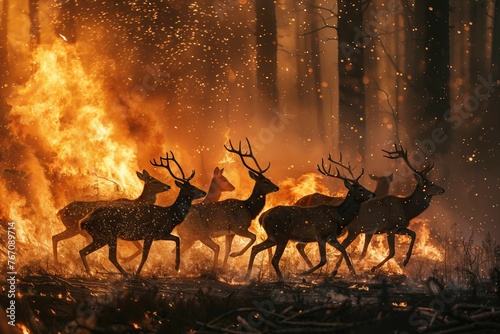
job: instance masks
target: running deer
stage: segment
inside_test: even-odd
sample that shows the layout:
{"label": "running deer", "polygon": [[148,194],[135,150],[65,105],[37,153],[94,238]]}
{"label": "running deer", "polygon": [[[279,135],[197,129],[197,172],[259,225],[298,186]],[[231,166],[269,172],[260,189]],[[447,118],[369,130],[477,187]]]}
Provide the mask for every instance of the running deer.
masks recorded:
{"label": "running deer", "polygon": [[[108,244],[109,247],[109,259],[124,276],[128,275],[116,260],[117,238],[132,241],[144,240],[142,258],[136,273],[138,276],[147,259],[153,240],[173,240],[176,245],[176,252],[175,269],[179,270],[180,258],[180,245],[179,238],[171,234],[173,229],[182,222],[190,209],[193,200],[207,196],[205,192],[190,184],[190,180],[194,177],[195,171],[187,178],[171,151],[171,159],[167,153],[166,158],[160,157],[160,164],[153,160],[152,165],[166,168],[175,181],[176,186],[181,188],[177,198],[171,206],[165,207],[150,205],[119,207],[105,207],[99,208],[83,219],[81,225],[92,237],[92,243],[80,250],[80,255],[85,268],[89,276],[91,275],[86,256]],[[175,176],[170,167],[171,160],[178,168],[182,177]]]}
{"label": "running deer", "polygon": [[[308,207],[315,206],[323,204],[338,206],[344,201],[344,197],[334,197],[326,195],[319,193],[312,193],[314,194],[307,195],[299,199],[294,205],[297,206],[304,206]],[[392,182],[393,178],[393,173],[387,176],[377,176],[373,174],[368,174],[370,178],[376,182],[376,187],[374,191],[375,195],[375,199],[383,197],[388,195],[390,186]],[[304,259],[309,267],[312,268],[312,264],[309,260],[305,252],[305,248],[307,244],[303,243],[297,243],[296,246],[297,249]],[[370,241],[371,240],[365,238],[364,249],[367,249]],[[337,236],[340,237],[344,235],[345,231],[343,230],[341,234]]]}
{"label": "running deer", "polygon": [[[444,193],[444,189],[434,183],[427,178],[427,174],[432,170],[434,164],[430,164],[419,171],[411,165],[408,159],[407,152],[402,146],[395,143],[395,151],[390,152],[383,150],[387,155],[385,157],[391,159],[397,159],[402,158],[406,164],[414,174],[417,184],[412,194],[407,197],[399,197],[390,195],[363,204],[358,214],[347,227],[347,236],[341,244],[346,249],[359,234],[364,233],[366,238],[362,256],[363,258],[366,253],[367,246],[374,234],[387,234],[389,250],[389,255],[381,262],[372,268],[372,272],[384,265],[389,260],[395,255],[395,235],[409,235],[411,239],[410,245],[405,259],[402,265],[406,266],[410,259],[416,236],[416,233],[408,228],[411,220],[419,215],[429,207],[432,197],[436,195],[440,195]],[[337,271],[343,259],[339,259],[333,271]]]}
{"label": "running deer", "polygon": [[[360,185],[359,180],[364,173],[364,168],[358,177],[354,177],[350,163],[346,166],[342,162],[342,154],[339,161],[334,161],[329,154],[328,160],[331,162],[327,170],[323,159],[321,168],[318,164],[318,171],[324,175],[343,180],[345,186],[348,190],[347,196],[339,206],[325,204],[313,207],[293,206],[277,206],[265,212],[260,216],[259,221],[265,230],[268,236],[266,240],[252,248],[248,267],[245,279],[249,279],[255,257],[260,252],[276,245],[276,250],[271,262],[281,282],[283,277],[279,267],[279,262],[289,240],[303,243],[318,242],[321,259],[319,264],[302,273],[309,274],[326,264],[326,242],[339,250],[345,259],[351,273],[355,276],[355,271],[345,250],[338,241],[337,237],[342,228],[346,226],[359,210],[361,203],[372,198],[376,195]],[[341,167],[349,172],[350,178],[341,174],[339,167],[335,167],[336,174],[331,173],[332,163]],[[310,263],[305,253],[301,253],[305,261]]]}
{"label": "running deer", "polygon": [[[157,194],[169,190],[170,186],[160,181],[153,177],[144,169],[142,173],[136,172],[138,178],[144,182],[143,190],[140,196],[135,199],[125,199],[125,198],[108,201],[94,201],[90,202],[80,201],[76,201],[72,202],[57,212],[58,217],[64,225],[66,229],[62,232],[52,237],[54,261],[58,263],[58,255],[57,248],[58,242],[75,236],[79,234],[83,236],[87,239],[90,239],[89,235],[84,231],[80,229],[79,221],[99,207],[110,206],[139,205],[154,204]],[[142,247],[139,242],[134,242],[138,251],[126,260],[131,260],[140,254]]]}
{"label": "running deer", "polygon": [[[307,207],[321,205],[321,204],[340,205],[344,199],[344,197],[334,197],[326,195],[319,193],[314,193],[302,197],[294,203],[295,206],[305,206]],[[377,176],[373,174],[368,174],[370,178],[376,182],[376,187],[374,191],[376,198],[380,198],[389,194],[389,189],[393,179],[393,173],[387,176]]]}
{"label": "running deer", "polygon": [[[249,175],[255,182],[253,190],[249,198],[245,200],[231,199],[227,199],[223,201],[193,206],[193,211],[187,218],[184,223],[177,228],[177,233],[182,240],[181,253],[184,253],[188,249],[198,240],[210,248],[214,253],[214,257],[213,268],[217,266],[219,254],[219,245],[212,240],[213,237],[225,236],[225,251],[223,267],[227,264],[228,256],[235,257],[242,255],[256,240],[256,235],[247,230],[251,224],[252,220],[256,218],[265,205],[266,197],[267,194],[278,191],[279,187],[272,183],[264,174],[270,167],[270,162],[267,168],[263,169],[260,167],[253,153],[249,140],[247,138],[248,152],[243,154],[240,141],[238,149],[235,149],[231,141],[229,141],[230,147],[224,146],[226,150],[232,153],[238,154],[243,164],[249,171]],[[230,253],[232,241],[235,235],[238,235],[250,239],[246,246],[237,252]],[[249,158],[253,160],[257,169],[252,168],[246,163],[245,158]]]}
{"label": "running deer", "polygon": [[[207,194],[201,203],[209,203],[214,202],[219,200],[223,192],[229,191],[233,191],[235,188],[223,174],[224,168],[221,169],[217,166],[214,170],[213,176],[210,184],[209,189]],[[133,241],[137,248],[137,251],[132,255],[124,259],[125,262],[129,262],[137,256],[142,252],[142,245],[137,241]],[[193,212],[195,206],[201,204],[193,204],[185,219],[189,219],[189,215]],[[175,249],[173,251],[175,254]]]}

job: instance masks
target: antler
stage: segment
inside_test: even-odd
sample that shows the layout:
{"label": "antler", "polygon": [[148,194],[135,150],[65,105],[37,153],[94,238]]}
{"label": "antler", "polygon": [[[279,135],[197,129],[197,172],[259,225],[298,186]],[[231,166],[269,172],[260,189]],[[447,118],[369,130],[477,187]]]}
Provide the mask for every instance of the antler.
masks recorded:
{"label": "antler", "polygon": [[424,167],[422,171],[418,171],[417,169],[412,166],[408,159],[408,157],[407,150],[403,149],[402,145],[395,142],[395,151],[390,152],[392,151],[383,150],[381,150],[389,155],[385,155],[383,156],[390,159],[394,159],[403,158],[403,159],[408,167],[416,174],[421,175],[419,176],[425,177],[434,166],[433,162],[426,167]]}
{"label": "antler", "polygon": [[[160,164],[157,163],[155,158],[154,160],[149,162],[154,166],[161,167],[162,167],[166,168],[174,179],[183,182],[188,182],[195,176],[195,172],[196,171],[192,170],[192,174],[186,179],[185,175],[182,168],[181,167],[175,158],[175,157],[172,151],[169,152],[172,156],[170,159],[167,151],[166,156],[165,158],[161,157],[160,158]],[[175,176],[170,167],[169,161],[173,161],[177,166],[181,173],[182,177],[182,178]],[[166,160],[166,165],[162,162]]]}
{"label": "antler", "polygon": [[352,171],[353,169],[348,161],[347,166],[342,163],[342,155],[340,152],[340,157],[339,161],[332,160],[331,154],[329,154],[328,160],[333,163],[342,167],[348,171],[351,176],[351,179],[341,174],[339,168],[335,167],[337,174],[331,174],[331,169],[332,165],[330,164],[327,171],[325,164],[324,159],[322,159],[322,166],[320,167],[318,163],[317,167],[318,171],[324,175],[344,180],[353,184],[359,184],[359,180],[364,173],[364,167],[359,176],[355,177]]}
{"label": "antler", "polygon": [[[224,144],[225,149],[229,152],[238,154],[239,155],[244,166],[248,169],[257,174],[261,175],[267,171],[270,167],[270,162],[268,165],[264,170],[262,170],[253,154],[250,142],[249,141],[247,137],[246,140],[248,145],[249,151],[248,153],[243,153],[242,151],[241,142],[240,140],[238,149],[235,149],[230,139],[229,142],[230,148],[229,148],[225,145]],[[251,167],[245,162],[244,157],[248,157],[252,158],[252,159],[259,170],[259,171],[256,170]]]}

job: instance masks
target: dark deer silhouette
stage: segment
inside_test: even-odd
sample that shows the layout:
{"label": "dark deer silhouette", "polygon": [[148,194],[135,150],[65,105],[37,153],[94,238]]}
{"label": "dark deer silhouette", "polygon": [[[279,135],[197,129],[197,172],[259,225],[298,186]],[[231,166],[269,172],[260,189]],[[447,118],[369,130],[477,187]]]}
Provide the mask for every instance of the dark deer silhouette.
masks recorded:
{"label": "dark deer silhouette", "polygon": [[[139,275],[143,266],[147,259],[153,240],[173,240],[176,244],[176,254],[175,267],[177,271],[180,263],[180,247],[179,238],[171,234],[172,230],[183,221],[189,210],[193,200],[207,196],[205,192],[190,184],[190,180],[195,176],[195,170],[187,179],[181,167],[171,151],[171,159],[167,153],[166,158],[161,157],[159,165],[154,159],[152,165],[166,168],[175,180],[175,185],[181,189],[176,200],[171,206],[166,207],[151,205],[119,207],[105,207],[97,209],[84,219],[80,225],[92,236],[92,243],[80,250],[80,255],[87,273],[92,275],[86,259],[87,255],[106,245],[109,245],[109,259],[124,276],[128,275],[116,260],[117,238],[132,241],[144,240],[142,258],[136,274]],[[182,177],[175,176],[170,167],[170,161],[175,163],[180,171]]]}
{"label": "dark deer silhouette", "polygon": [[[154,204],[157,194],[169,190],[170,186],[165,184],[153,177],[144,169],[142,173],[136,172],[138,178],[144,182],[143,190],[140,196],[135,199],[125,199],[125,198],[108,201],[93,201],[89,202],[81,201],[76,201],[72,202],[57,212],[58,217],[64,225],[66,229],[62,232],[52,237],[54,259],[57,264],[58,260],[57,246],[60,241],[73,237],[80,234],[90,241],[89,235],[85,231],[81,230],[79,225],[79,221],[98,208],[106,206],[114,206]],[[142,247],[139,242],[134,242],[137,248],[137,252],[128,258],[130,260],[140,254]]]}
{"label": "dark deer silhouette", "polygon": [[[279,190],[278,186],[273,183],[263,175],[269,169],[270,164],[264,170],[260,167],[252,151],[250,143],[247,138],[249,152],[243,154],[240,141],[238,149],[235,149],[230,141],[230,147],[225,146],[226,150],[232,153],[238,154],[243,164],[249,171],[249,175],[255,182],[252,193],[247,200],[232,199],[200,205],[196,205],[186,221],[177,228],[177,233],[182,240],[181,253],[185,252],[197,239],[214,251],[214,268],[217,266],[219,254],[219,245],[211,239],[213,237],[226,236],[226,245],[223,266],[226,266],[229,254],[233,257],[242,255],[256,240],[256,236],[248,230],[252,221],[260,212],[263,208],[265,204],[267,194]],[[246,246],[238,252],[230,253],[232,241],[235,235],[251,239]],[[245,162],[245,158],[249,158],[253,160],[257,169],[252,168]]]}
{"label": "dark deer silhouette", "polygon": [[[387,238],[389,247],[389,255],[380,263],[371,269],[374,271],[382,266],[395,255],[395,234],[408,235],[411,237],[410,245],[405,259],[402,265],[406,266],[410,259],[414,243],[416,237],[416,233],[408,228],[411,220],[419,215],[429,207],[433,196],[443,194],[445,190],[434,183],[427,178],[427,174],[432,170],[434,164],[431,164],[419,171],[410,164],[406,150],[396,143],[395,150],[391,152],[383,150],[387,154],[385,157],[392,159],[402,158],[408,167],[413,171],[417,184],[412,194],[406,197],[400,197],[389,195],[363,204],[358,214],[346,228],[347,232],[347,236],[342,243],[343,247],[348,247],[351,243],[359,234],[364,233],[366,237],[365,246],[362,257],[366,254],[367,246],[374,234],[387,234]],[[337,271],[343,259],[339,259],[333,271]]]}
{"label": "dark deer silhouette", "polygon": [[[321,257],[320,263],[302,274],[309,274],[326,264],[326,242],[339,250],[346,261],[351,272],[355,277],[355,271],[345,250],[337,240],[338,231],[345,227],[358,211],[362,202],[374,197],[373,193],[359,184],[359,180],[363,174],[364,169],[358,177],[354,177],[351,166],[342,164],[342,155],[339,162],[335,161],[329,156],[328,161],[347,170],[351,177],[347,177],[341,174],[337,166],[335,175],[331,173],[331,164],[326,168],[323,160],[321,168],[318,164],[318,171],[327,176],[343,180],[348,192],[347,196],[339,206],[335,206],[326,204],[312,207],[294,206],[277,206],[263,213],[259,219],[268,236],[266,240],[252,248],[247,272],[245,278],[249,279],[255,257],[261,251],[276,246],[276,250],[271,261],[280,281],[284,279],[279,268],[279,262],[289,240],[305,243],[317,242]],[[305,254],[301,253],[305,261],[311,263]]]}

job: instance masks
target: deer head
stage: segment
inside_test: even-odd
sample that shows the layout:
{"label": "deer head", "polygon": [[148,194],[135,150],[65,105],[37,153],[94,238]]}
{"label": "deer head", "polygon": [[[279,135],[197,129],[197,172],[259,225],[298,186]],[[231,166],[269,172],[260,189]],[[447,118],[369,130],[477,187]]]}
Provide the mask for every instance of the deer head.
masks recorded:
{"label": "deer head", "polygon": [[[322,164],[317,166],[318,171],[323,175],[343,180],[345,186],[348,190],[348,197],[349,195],[353,196],[353,199],[359,202],[362,202],[375,197],[375,194],[362,186],[359,182],[359,180],[364,173],[364,169],[363,167],[359,176],[355,177],[353,173],[353,169],[348,161],[347,166],[343,164],[342,159],[342,154],[340,154],[340,158],[338,162],[332,159],[331,154],[329,154],[328,161],[333,163],[326,167],[324,159],[322,159]],[[337,166],[341,167],[349,172],[350,177],[347,177],[341,173]],[[334,175],[331,171],[333,165],[337,165],[335,168],[336,172]]]}
{"label": "deer head", "polygon": [[386,153],[385,157],[389,159],[397,159],[402,158],[408,167],[413,171],[415,179],[417,180],[418,185],[422,188],[422,192],[427,196],[431,196],[443,194],[445,190],[428,179],[427,175],[434,166],[433,162],[419,171],[415,168],[411,164],[408,159],[407,150],[404,150],[401,144],[395,143],[395,150],[393,151],[381,150]]}
{"label": "deer head", "polygon": [[235,190],[235,189],[234,185],[230,183],[228,179],[223,175],[224,168],[215,167],[214,172],[214,180],[217,185],[218,189],[220,189],[220,191],[231,191]]}
{"label": "deer head", "polygon": [[[194,178],[196,172],[193,170],[191,175],[187,178],[186,178],[182,168],[176,160],[174,155],[172,151],[170,151],[171,157],[169,157],[168,151],[165,158],[160,157],[160,163],[157,163],[155,159],[151,162],[150,162],[153,166],[166,168],[170,174],[175,180],[176,186],[180,188],[181,192],[187,197],[191,199],[195,199],[200,198],[206,196],[206,192],[190,184],[190,180]],[[182,177],[177,177],[171,169],[170,165],[170,161],[174,162],[178,168],[180,172]],[[163,164],[165,160],[166,164]]]}
{"label": "deer head", "polygon": [[[244,153],[243,154],[240,140],[238,149],[235,149],[231,141],[228,142],[230,147],[224,146],[227,151],[236,154],[240,157],[243,164],[249,171],[250,176],[256,183],[256,187],[261,194],[266,194],[278,191],[279,187],[263,175],[270,168],[270,162],[264,170],[259,165],[252,151],[251,145],[247,137],[246,139],[248,146],[248,152]],[[245,158],[251,158],[254,162],[257,168],[257,169],[252,168],[246,163]]]}

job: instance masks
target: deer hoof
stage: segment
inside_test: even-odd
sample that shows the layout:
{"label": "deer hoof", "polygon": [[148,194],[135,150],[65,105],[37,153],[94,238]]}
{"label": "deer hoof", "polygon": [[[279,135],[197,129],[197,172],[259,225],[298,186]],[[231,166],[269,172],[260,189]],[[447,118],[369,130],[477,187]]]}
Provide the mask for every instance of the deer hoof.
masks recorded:
{"label": "deer hoof", "polygon": [[406,267],[407,263],[408,265],[409,259],[405,259],[403,263],[403,266]]}
{"label": "deer hoof", "polygon": [[377,268],[375,267],[374,267],[370,270],[372,274],[373,273],[374,273]]}
{"label": "deer hoof", "polygon": [[338,269],[337,271],[336,269],[332,271],[331,276],[331,277],[335,277],[337,275],[338,271]]}
{"label": "deer hoof", "polygon": [[230,256],[234,258],[235,257],[237,257],[241,255],[241,254],[237,252],[233,252],[229,254],[231,255]]}

